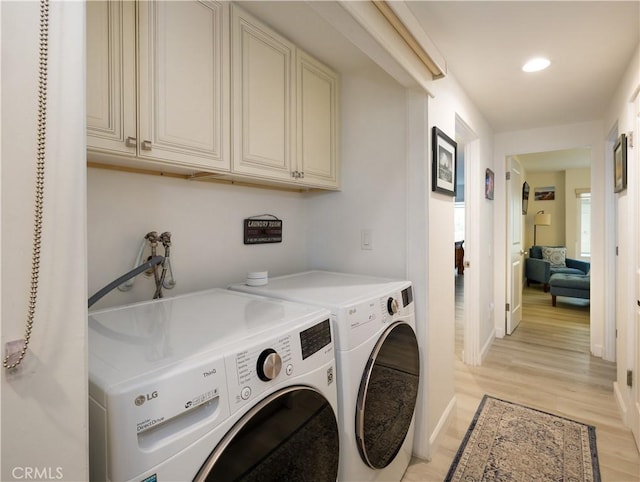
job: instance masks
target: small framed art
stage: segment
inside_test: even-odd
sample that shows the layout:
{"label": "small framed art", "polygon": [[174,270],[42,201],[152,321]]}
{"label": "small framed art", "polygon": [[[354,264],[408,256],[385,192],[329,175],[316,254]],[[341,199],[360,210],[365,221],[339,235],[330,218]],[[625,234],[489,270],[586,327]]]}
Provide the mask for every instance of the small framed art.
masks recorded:
{"label": "small framed art", "polygon": [[614,169],[614,192],[619,193],[627,188],[627,141],[626,136],[623,132],[619,137],[614,147],[613,157]]}
{"label": "small framed art", "polygon": [[490,200],[494,200],[494,172],[490,169],[487,168],[485,178],[485,198]]}
{"label": "small framed art", "polygon": [[522,191],[522,214],[526,216],[528,209],[528,203],[530,188],[529,184],[525,181],[523,184]]}
{"label": "small framed art", "polygon": [[555,193],[556,189],[555,186],[545,186],[541,187],[534,187],[534,201],[555,201]]}
{"label": "small framed art", "polygon": [[452,196],[456,196],[456,165],[457,143],[435,126],[432,129],[432,191],[448,194]]}

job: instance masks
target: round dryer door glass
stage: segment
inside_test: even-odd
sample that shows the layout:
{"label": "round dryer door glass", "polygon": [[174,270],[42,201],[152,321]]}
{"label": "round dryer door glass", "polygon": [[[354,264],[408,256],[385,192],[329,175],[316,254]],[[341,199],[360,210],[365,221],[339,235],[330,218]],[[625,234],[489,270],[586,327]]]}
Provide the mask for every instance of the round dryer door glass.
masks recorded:
{"label": "round dryer door glass", "polygon": [[339,446],[337,421],[333,409],[325,397],[318,392],[307,387],[295,386],[279,391],[264,399],[240,419],[213,451],[194,480],[201,481],[291,481],[335,482],[338,470]]}
{"label": "round dryer door glass", "polygon": [[356,409],[356,437],[360,454],[365,463],[374,469],[382,469],[391,463],[401,448],[411,424],[418,394],[419,374],[419,353],[417,339],[411,326],[403,322],[397,322],[389,327],[380,338],[371,354],[361,380]]}

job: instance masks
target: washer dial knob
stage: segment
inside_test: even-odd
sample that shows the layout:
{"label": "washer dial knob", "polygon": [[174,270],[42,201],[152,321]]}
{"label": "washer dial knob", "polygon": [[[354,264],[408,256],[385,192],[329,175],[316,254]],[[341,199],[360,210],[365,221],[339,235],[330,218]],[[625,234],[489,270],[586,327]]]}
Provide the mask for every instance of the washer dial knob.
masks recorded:
{"label": "washer dial knob", "polygon": [[399,310],[399,304],[397,300],[391,297],[389,297],[387,301],[387,310],[390,315],[395,315]]}
{"label": "washer dial knob", "polygon": [[266,382],[272,380],[277,377],[281,370],[282,366],[282,359],[278,353],[273,349],[270,348],[265,350],[259,355],[257,363],[257,372],[260,379]]}

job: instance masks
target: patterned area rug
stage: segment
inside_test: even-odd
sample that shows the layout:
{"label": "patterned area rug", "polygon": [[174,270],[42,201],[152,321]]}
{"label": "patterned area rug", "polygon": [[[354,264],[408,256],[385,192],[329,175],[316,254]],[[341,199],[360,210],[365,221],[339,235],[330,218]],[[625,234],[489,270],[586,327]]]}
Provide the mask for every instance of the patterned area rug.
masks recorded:
{"label": "patterned area rug", "polygon": [[537,481],[600,482],[600,477],[595,434],[595,427],[485,395],[464,438],[446,477],[445,481],[479,482],[484,481]]}

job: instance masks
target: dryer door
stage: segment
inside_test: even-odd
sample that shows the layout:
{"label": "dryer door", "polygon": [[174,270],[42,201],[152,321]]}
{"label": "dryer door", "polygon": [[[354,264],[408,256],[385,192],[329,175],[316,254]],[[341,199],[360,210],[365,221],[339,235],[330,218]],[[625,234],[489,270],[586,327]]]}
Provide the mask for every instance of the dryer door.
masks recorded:
{"label": "dryer door", "polygon": [[337,479],[339,450],[337,421],[333,409],[325,397],[316,390],[302,386],[292,386],[275,393],[261,401],[239,420],[211,454],[197,475],[194,481],[279,481],[288,480],[303,481],[308,480],[333,482]]}
{"label": "dryer door", "polygon": [[362,377],[358,395],[356,411],[356,436],[359,452],[365,463],[375,469],[382,469],[391,463],[401,448],[411,424],[418,393],[419,377],[419,353],[417,340],[414,330],[406,323],[401,321],[393,324],[385,331],[378,341],[371,354]]}

